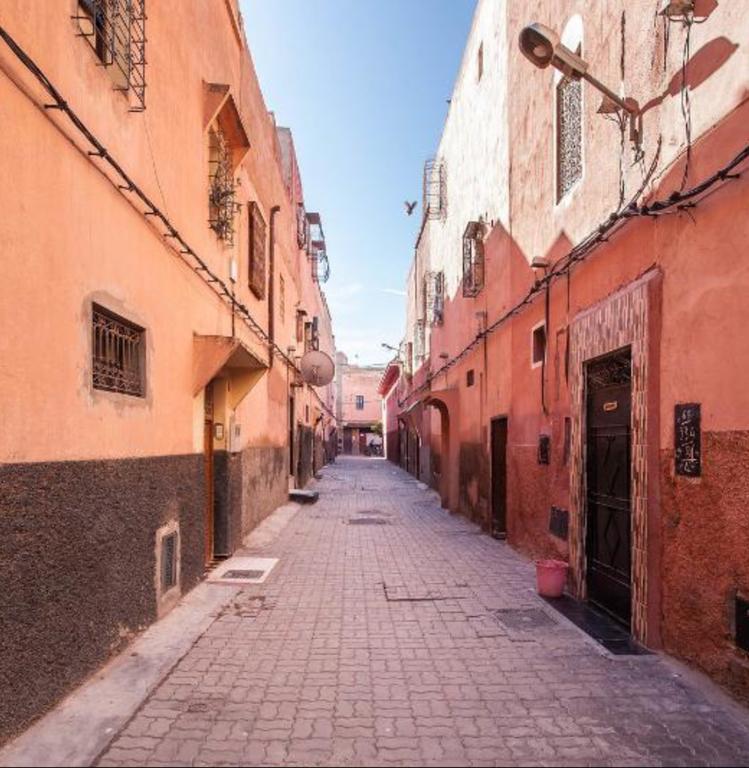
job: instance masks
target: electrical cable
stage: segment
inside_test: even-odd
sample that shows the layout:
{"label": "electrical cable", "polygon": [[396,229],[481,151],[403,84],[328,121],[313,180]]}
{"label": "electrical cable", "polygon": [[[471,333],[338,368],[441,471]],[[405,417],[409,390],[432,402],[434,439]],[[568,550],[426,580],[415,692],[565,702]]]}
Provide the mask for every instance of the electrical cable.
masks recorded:
{"label": "electrical cable", "polygon": [[689,214],[691,209],[718,190],[727,182],[739,178],[744,170],[735,170],[749,158],[749,145],[745,146],[733,159],[712,175],[688,190],[674,191],[669,197],[647,205],[638,205],[637,202],[655,172],[660,154],[661,144],[659,139],[658,149],[642,184],[629,203],[615,212],[562,258],[511,308],[480,333],[456,355],[427,377],[422,384],[409,392],[397,403],[401,408],[413,398],[430,388],[433,381],[445,373],[468,355],[484,337],[490,335],[510,319],[521,312],[535,300],[539,293],[558,278],[569,273],[574,265],[586,259],[600,244],[605,242],[631,219],[638,217],[655,217],[671,213],[685,212]]}
{"label": "electrical cable", "polygon": [[[147,210],[140,212],[145,217],[154,217],[162,223],[166,231],[162,236],[171,249],[201,278],[223,303],[237,312],[251,331],[268,346],[269,355],[276,355],[297,372],[301,373],[295,362],[273,341],[244,304],[236,300],[226,283],[209,269],[207,264],[189,245],[167,217],[126,172],[71,107],[41,69],[4,28],[0,25],[0,37],[16,57],[37,80],[52,99],[52,103],[44,104],[46,110],[54,109],[63,112],[94,150],[87,153],[91,157],[98,157],[114,171],[122,183],[116,185],[120,191],[133,194]],[[321,407],[335,420],[335,416],[316,391],[310,389]],[[116,183],[109,176],[109,182]]]}

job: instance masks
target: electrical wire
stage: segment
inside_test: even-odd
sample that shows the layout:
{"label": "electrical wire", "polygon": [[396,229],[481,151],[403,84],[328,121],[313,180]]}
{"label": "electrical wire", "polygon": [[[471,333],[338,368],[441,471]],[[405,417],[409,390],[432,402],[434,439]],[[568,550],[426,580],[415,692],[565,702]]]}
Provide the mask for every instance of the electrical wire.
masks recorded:
{"label": "electrical wire", "polygon": [[[207,264],[190,246],[169,219],[135,182],[80,118],[41,69],[4,28],[0,25],[0,37],[16,57],[36,79],[53,101],[44,105],[47,110],[58,110],[66,115],[73,125],[92,147],[94,151],[87,151],[90,157],[99,159],[115,172],[121,183],[116,185],[120,191],[134,195],[142,204],[145,210],[141,212],[144,217],[152,217],[160,221],[166,231],[162,235],[166,243],[208,286],[225,305],[230,307],[241,317],[245,324],[269,349],[269,355],[276,355],[297,372],[302,373],[295,362],[270,338],[268,334],[254,318],[249,309],[235,298],[226,283],[209,268]],[[335,416],[316,391],[310,389],[320,406],[335,420]],[[109,177],[111,183],[117,183]]]}
{"label": "electrical wire", "polygon": [[448,371],[473,351],[483,338],[493,333],[510,319],[519,314],[534,301],[537,296],[561,276],[568,275],[573,266],[589,257],[601,243],[605,242],[631,219],[639,217],[655,217],[671,213],[685,212],[690,215],[690,210],[730,181],[739,178],[745,169],[737,171],[738,167],[749,159],[749,145],[745,146],[732,160],[712,175],[690,189],[675,191],[667,198],[648,204],[638,205],[637,201],[646,188],[656,169],[660,154],[661,144],[659,139],[658,149],[643,182],[629,204],[614,212],[592,232],[562,258],[511,308],[480,333],[456,355],[443,364],[420,385],[405,395],[398,403],[399,407],[403,407],[414,397],[429,389],[433,381]]}

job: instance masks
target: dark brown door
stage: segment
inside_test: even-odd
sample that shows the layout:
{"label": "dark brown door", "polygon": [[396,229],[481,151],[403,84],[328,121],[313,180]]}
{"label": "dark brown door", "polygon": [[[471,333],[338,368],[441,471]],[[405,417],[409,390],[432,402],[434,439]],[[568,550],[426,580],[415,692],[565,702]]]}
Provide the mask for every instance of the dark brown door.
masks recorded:
{"label": "dark brown door", "polygon": [[215,497],[214,488],[214,453],[213,449],[214,421],[213,381],[205,387],[204,412],[204,469],[206,494],[205,503],[205,550],[204,554],[205,562],[208,563],[213,559],[214,538]]}
{"label": "dark brown door", "polygon": [[506,481],[507,471],[507,442],[508,422],[507,418],[494,418],[491,423],[491,452],[492,466],[491,470],[492,496],[492,535],[498,538],[505,538],[507,529],[507,516],[506,512],[507,500],[507,485]]}
{"label": "dark brown door", "polygon": [[353,439],[352,430],[349,428],[344,428],[343,449],[344,454],[348,455],[352,454],[353,450]]}
{"label": "dark brown door", "polygon": [[295,402],[293,397],[289,397],[288,404],[288,433],[289,455],[289,475],[295,475],[294,451],[295,431],[294,427],[295,423]]}
{"label": "dark brown door", "polygon": [[363,431],[359,431],[359,455],[366,455],[367,451],[367,433]]}
{"label": "dark brown door", "polygon": [[590,363],[587,368],[587,451],[586,474],[587,498],[587,583],[589,599],[629,626],[631,615],[631,515],[630,492],[631,458],[631,356],[628,350]]}

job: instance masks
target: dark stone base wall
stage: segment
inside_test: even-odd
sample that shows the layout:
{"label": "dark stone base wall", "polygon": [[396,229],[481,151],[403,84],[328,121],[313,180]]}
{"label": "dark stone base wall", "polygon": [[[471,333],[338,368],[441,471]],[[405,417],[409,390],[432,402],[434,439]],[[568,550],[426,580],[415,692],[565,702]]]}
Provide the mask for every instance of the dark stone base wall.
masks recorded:
{"label": "dark stone base wall", "polygon": [[749,702],[749,653],[736,648],[736,595],[749,600],[749,520],[747,509],[749,498],[749,431],[714,432],[704,431],[702,435],[702,477],[694,478],[675,476],[673,450],[661,451],[661,520],[663,528],[662,595],[662,638],[666,650],[697,665]]}
{"label": "dark stone base wall", "polygon": [[298,431],[299,458],[298,462],[296,479],[299,487],[304,487],[312,477],[314,473],[313,465],[314,457],[314,431],[311,427],[303,426],[299,426]]}
{"label": "dark stone base wall", "polygon": [[232,543],[234,549],[239,548],[242,539],[279,506],[288,502],[289,459],[287,446],[251,447],[229,458],[232,496],[240,501],[233,509],[233,522],[231,528],[234,538]]}
{"label": "dark stone base wall", "polygon": [[203,455],[134,459],[0,465],[0,584],[0,744],[15,735],[77,685],[156,618],[155,561],[156,530],[171,520],[179,519],[181,537],[181,589],[184,594],[200,580],[203,570],[204,514]]}

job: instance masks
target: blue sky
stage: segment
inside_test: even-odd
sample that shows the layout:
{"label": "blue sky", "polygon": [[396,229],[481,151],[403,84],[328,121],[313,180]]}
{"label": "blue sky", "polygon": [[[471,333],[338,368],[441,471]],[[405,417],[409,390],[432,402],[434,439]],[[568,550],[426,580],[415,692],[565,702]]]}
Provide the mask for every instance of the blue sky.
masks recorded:
{"label": "blue sky", "polygon": [[404,284],[421,215],[421,204],[410,218],[405,214],[403,201],[421,200],[421,167],[437,146],[476,0],[240,0],[248,40],[268,108],[275,112],[278,124],[291,127],[301,167],[307,209],[321,211],[333,275],[325,287],[332,313],[338,348],[363,364],[384,363],[393,355],[380,347],[381,341],[397,345],[404,331]]}

